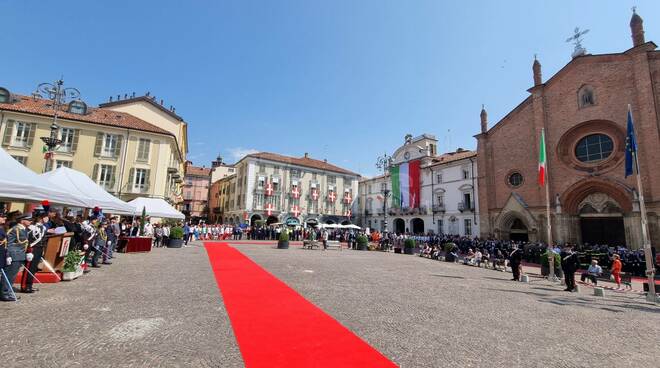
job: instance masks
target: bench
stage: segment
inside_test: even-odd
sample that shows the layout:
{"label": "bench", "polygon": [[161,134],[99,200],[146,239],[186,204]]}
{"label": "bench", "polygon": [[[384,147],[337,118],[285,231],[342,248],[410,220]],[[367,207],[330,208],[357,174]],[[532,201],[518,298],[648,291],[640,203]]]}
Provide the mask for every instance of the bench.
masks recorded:
{"label": "bench", "polygon": [[[632,288],[631,282],[632,276],[631,274],[626,272],[622,272],[621,275],[621,284],[625,286],[625,287]],[[610,274],[612,274],[608,271],[603,271],[601,275],[596,277],[596,280],[599,281],[613,282],[610,278]],[[587,278],[585,281],[590,279]],[[585,272],[586,274],[586,271],[582,271]]]}
{"label": "bench", "polygon": [[304,240],[303,243],[303,249],[312,249],[315,247],[320,248],[322,244],[321,242],[314,240]]}
{"label": "bench", "polygon": [[342,247],[340,242],[335,240],[328,240],[327,243],[327,247],[328,249],[337,248],[337,249],[342,250]]}

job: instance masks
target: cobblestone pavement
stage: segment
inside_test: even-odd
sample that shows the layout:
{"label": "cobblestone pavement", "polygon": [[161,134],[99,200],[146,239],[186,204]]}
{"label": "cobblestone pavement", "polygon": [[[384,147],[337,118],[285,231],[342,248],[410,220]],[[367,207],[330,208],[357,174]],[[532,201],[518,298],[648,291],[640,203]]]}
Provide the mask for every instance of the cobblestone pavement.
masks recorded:
{"label": "cobblestone pavement", "polygon": [[646,303],[642,295],[606,292],[604,298],[564,292],[562,286],[533,278],[529,284],[509,281],[512,274],[398,254],[377,252],[304,250],[299,248],[278,250],[266,245],[235,245],[240,250],[367,341],[402,367],[624,367],[657,366],[660,359],[658,340],[660,336],[660,308]]}
{"label": "cobblestone pavement", "polygon": [[[508,281],[512,274],[423,259],[419,257],[377,252],[302,250],[297,245],[287,250],[278,250],[271,244],[237,244],[237,248],[339,321],[402,367],[621,367],[656,366],[660,358],[660,308],[646,303],[643,296],[607,292],[604,298],[563,292],[560,286],[536,278],[529,284]],[[0,323],[4,337],[0,342],[1,367],[158,367],[241,367],[243,363],[203,247],[199,244],[183,249],[156,249],[150,254],[120,254],[112,266],[103,268],[72,282],[41,286],[38,294],[26,295],[17,303],[0,303]]]}
{"label": "cobblestone pavement", "polygon": [[40,291],[34,294],[18,294],[23,298],[17,303],[0,303],[0,324],[3,338],[0,342],[1,367],[242,367],[243,363],[219,292],[204,249],[199,246],[180,249],[155,249],[151,253],[135,254],[118,254],[113,265],[94,270],[74,281],[39,285]]}

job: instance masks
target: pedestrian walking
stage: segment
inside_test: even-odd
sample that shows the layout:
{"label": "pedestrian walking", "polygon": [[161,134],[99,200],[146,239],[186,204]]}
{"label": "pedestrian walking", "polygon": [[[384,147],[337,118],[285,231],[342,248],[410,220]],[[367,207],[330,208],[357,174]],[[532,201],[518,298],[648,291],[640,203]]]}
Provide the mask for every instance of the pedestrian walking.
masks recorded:
{"label": "pedestrian walking", "polygon": [[617,290],[621,289],[621,276],[622,264],[620,260],[620,256],[618,254],[614,254],[613,259],[611,271],[611,276],[613,280],[617,285]]}
{"label": "pedestrian walking", "polygon": [[569,291],[570,292],[575,291],[575,273],[579,267],[579,261],[577,253],[573,251],[571,244],[567,244],[564,249],[561,253],[561,259],[562,257],[561,265],[564,272],[564,275],[566,287],[565,291]]}

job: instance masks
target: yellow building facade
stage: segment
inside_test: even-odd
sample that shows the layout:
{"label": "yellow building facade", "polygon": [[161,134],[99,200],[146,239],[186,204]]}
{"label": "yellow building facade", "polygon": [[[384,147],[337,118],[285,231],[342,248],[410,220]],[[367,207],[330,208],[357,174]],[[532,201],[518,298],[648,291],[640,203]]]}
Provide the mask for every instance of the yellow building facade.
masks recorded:
{"label": "yellow building facade", "polygon": [[[7,88],[0,88],[0,145],[13,157],[38,174],[64,165],[86,174],[110,193],[126,201],[139,197],[149,197],[162,198],[175,205],[183,201],[181,194],[187,145],[187,129],[184,121],[164,112],[149,112],[159,108],[144,105],[157,105],[155,101],[140,97],[122,100],[111,106],[89,107],[82,101],[74,101],[61,107],[56,113],[50,100],[32,96],[24,96],[12,93]],[[55,150],[54,160],[44,160],[44,144],[40,138],[51,136],[51,126],[55,120],[58,127],[57,136],[63,141]]]}

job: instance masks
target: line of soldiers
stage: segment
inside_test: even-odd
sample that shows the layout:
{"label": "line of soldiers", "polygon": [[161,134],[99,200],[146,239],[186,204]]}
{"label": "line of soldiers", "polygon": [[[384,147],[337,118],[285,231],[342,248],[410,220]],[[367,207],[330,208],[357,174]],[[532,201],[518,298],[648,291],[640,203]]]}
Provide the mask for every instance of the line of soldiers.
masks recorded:
{"label": "line of soldiers", "polygon": [[[13,282],[23,266],[24,271],[20,281],[21,287],[19,291],[25,293],[33,293],[39,290],[33,286],[35,277],[50,235],[55,233],[59,225],[52,220],[59,216],[49,205],[43,204],[41,208],[36,209],[32,214],[13,213],[11,224],[7,222],[9,215],[4,209],[0,207],[0,301],[15,301],[20,298],[14,293]],[[112,230],[107,231],[108,223],[101,213],[95,212],[88,220],[80,223],[80,243],[71,247],[72,251],[84,250],[86,263],[94,267],[100,267],[98,258],[102,258],[102,264],[112,264],[113,251],[119,237],[119,227],[115,218],[111,219]]]}

